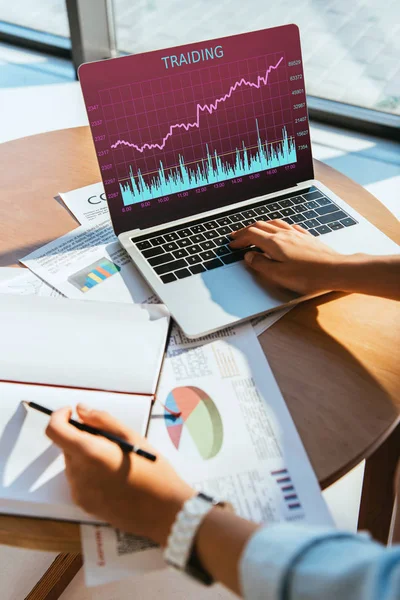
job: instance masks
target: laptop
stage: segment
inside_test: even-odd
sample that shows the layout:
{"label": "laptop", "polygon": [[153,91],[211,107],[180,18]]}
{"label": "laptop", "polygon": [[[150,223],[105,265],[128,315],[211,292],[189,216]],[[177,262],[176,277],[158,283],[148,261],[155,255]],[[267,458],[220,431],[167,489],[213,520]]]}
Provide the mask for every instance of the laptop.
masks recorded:
{"label": "laptop", "polygon": [[230,233],[259,220],[282,219],[290,224],[298,224],[341,253],[366,252],[376,254],[397,254],[398,246],[314,177],[299,29],[294,24],[280,27],[82,65],[78,71],[114,230],[133,262],[188,337],[197,338],[247,319],[306,299],[297,294],[268,285],[244,265],[244,250],[229,249]]}

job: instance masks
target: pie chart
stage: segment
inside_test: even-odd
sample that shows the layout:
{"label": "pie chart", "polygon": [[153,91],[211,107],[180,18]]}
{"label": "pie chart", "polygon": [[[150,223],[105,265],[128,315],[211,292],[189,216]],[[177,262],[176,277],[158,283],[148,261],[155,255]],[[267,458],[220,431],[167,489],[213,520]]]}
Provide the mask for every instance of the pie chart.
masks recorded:
{"label": "pie chart", "polygon": [[[221,449],[223,441],[223,426],[220,414],[214,402],[206,392],[199,388],[192,386],[175,387],[168,395],[165,404],[164,419],[170,439],[176,449],[186,454],[196,454],[205,460],[215,457]],[[181,412],[180,417],[173,417],[174,412]]]}

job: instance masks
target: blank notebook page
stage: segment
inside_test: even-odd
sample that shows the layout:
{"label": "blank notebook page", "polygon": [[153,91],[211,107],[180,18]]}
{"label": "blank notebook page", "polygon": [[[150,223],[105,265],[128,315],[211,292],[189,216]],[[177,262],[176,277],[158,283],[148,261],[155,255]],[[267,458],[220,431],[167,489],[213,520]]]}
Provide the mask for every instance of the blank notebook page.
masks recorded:
{"label": "blank notebook page", "polygon": [[[96,522],[97,521],[73,504],[65,475],[63,454],[49,439],[44,433],[50,417],[21,404],[22,400],[33,401],[53,410],[65,406],[75,407],[79,402],[100,410],[106,410],[136,431],[144,435],[147,427],[151,406],[151,397],[96,391],[79,390],[63,388],[45,387],[23,384],[0,383],[0,513],[54,518],[78,521]],[[136,460],[146,460],[138,456]]]}

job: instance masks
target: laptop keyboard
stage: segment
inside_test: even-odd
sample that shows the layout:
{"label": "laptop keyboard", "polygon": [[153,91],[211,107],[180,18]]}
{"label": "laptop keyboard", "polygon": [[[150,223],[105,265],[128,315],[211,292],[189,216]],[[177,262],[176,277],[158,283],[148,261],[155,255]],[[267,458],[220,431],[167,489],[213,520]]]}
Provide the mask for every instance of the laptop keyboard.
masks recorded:
{"label": "laptop keyboard", "polygon": [[298,224],[316,237],[347,227],[354,226],[357,222],[315,187],[299,195],[287,195],[267,201],[261,201],[242,210],[233,210],[213,218],[209,217],[187,224],[131,239],[142,255],[164,283],[168,283],[241,261],[249,248],[234,250],[229,247],[231,232],[241,229],[257,221],[265,221],[280,219],[290,224]]}

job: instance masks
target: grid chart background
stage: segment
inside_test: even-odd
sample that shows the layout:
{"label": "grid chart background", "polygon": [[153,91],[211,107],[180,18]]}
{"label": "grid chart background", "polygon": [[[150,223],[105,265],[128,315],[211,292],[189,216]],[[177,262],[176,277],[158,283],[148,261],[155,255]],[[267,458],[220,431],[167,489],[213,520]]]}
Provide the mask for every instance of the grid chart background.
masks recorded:
{"label": "grid chart background", "polygon": [[278,142],[282,141],[282,130],[285,126],[288,136],[294,135],[290,93],[284,51],[225,63],[215,58],[209,66],[200,68],[196,64],[191,71],[167,70],[166,76],[100,90],[99,97],[110,146],[121,140],[138,145],[157,143],[161,145],[172,123],[195,123],[197,104],[208,105],[229,92],[231,86],[242,78],[256,84],[258,76],[264,77],[269,66],[276,65],[282,56],[283,60],[277,68],[270,71],[266,86],[262,81],[259,88],[241,85],[209,115],[208,110],[200,111],[199,127],[192,127],[187,131],[183,128],[175,128],[162,149],[156,148],[139,150],[122,144],[110,150],[119,182],[125,182],[129,179],[130,165],[135,176],[139,169],[145,180],[154,176],[162,161],[164,169],[177,167],[180,155],[184,157],[185,164],[192,165],[206,157],[206,145],[211,155],[214,151],[228,159],[230,154],[234,163],[236,149],[246,146],[248,150],[257,146],[256,118],[259,126],[261,141]]}

